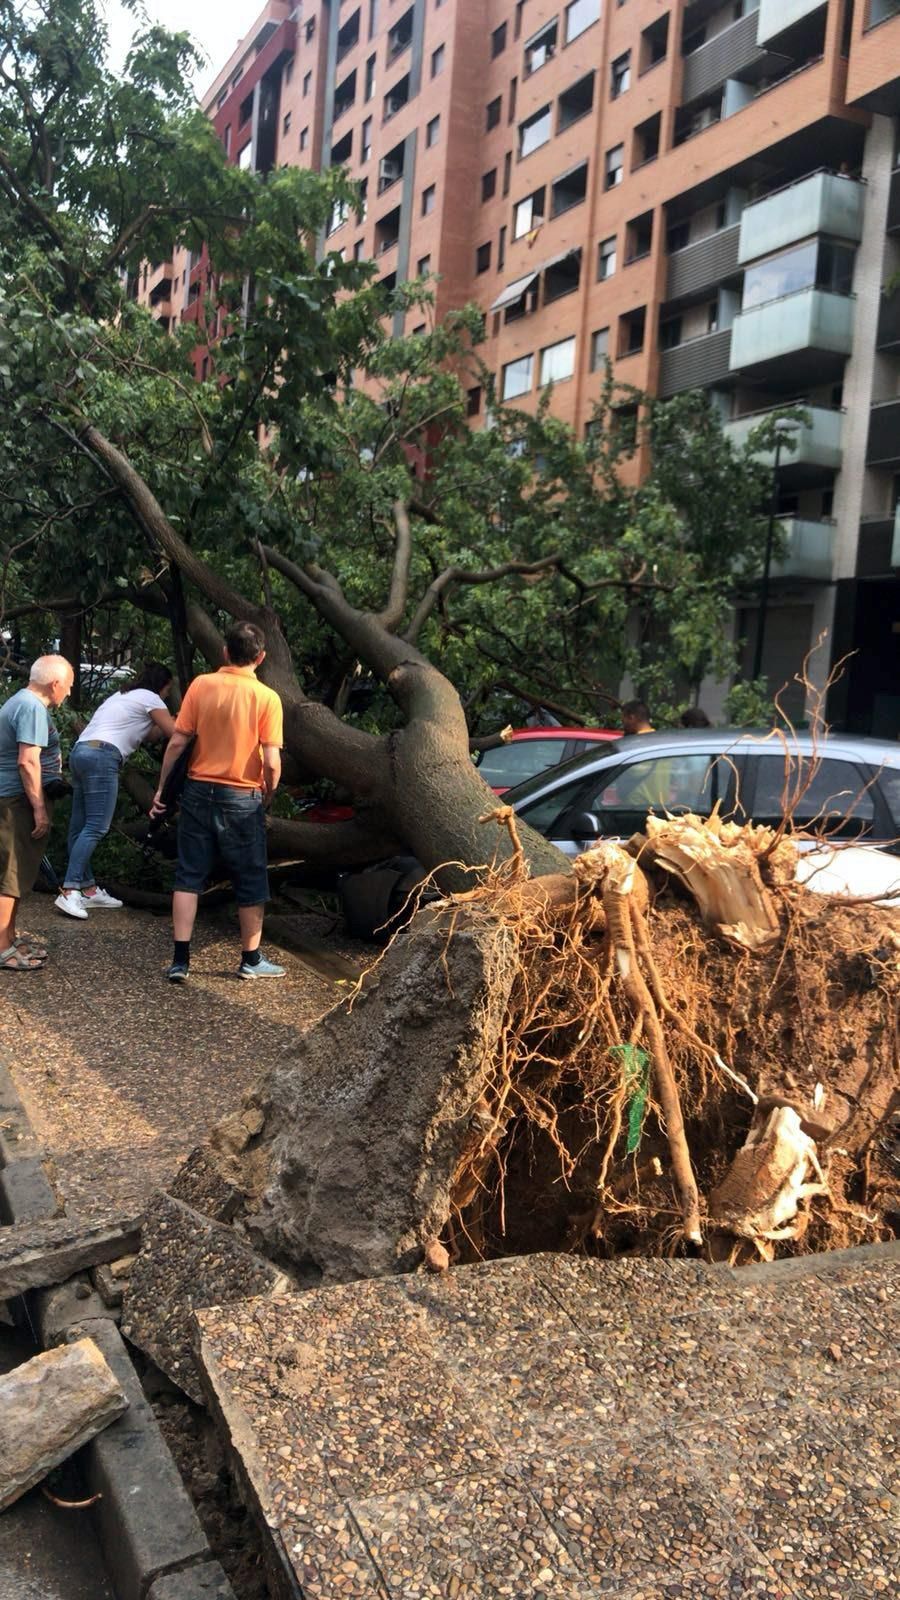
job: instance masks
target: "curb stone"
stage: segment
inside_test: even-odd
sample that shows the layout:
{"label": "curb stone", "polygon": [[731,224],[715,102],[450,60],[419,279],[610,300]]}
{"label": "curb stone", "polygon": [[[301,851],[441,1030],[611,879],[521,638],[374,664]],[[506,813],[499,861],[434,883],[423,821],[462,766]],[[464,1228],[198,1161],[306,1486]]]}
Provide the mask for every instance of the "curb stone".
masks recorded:
{"label": "curb stone", "polygon": [[[102,1556],[117,1600],[236,1600],[230,1582],[212,1554],[187,1491],[164,1440],[112,1316],[84,1276],[33,1293],[35,1317],[44,1347],[89,1336],[99,1347],[130,1402],[127,1412],[86,1446],[82,1456],[91,1492],[103,1495],[94,1514]],[[6,1065],[0,1060],[0,1222],[14,1225],[56,1219],[62,1209],[43,1169],[41,1149]]]}

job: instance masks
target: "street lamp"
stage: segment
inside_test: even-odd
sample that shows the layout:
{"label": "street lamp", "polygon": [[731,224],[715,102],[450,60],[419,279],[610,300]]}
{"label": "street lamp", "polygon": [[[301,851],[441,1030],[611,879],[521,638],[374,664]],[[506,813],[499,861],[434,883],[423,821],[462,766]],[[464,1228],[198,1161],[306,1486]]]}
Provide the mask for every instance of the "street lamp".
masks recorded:
{"label": "street lamp", "polygon": [[776,425],[776,438],[771,487],[767,535],[763,573],[761,578],[756,636],[752,677],[755,682],[761,674],[770,585],[770,576],[778,498],[778,474],[782,447],[793,424],[786,421]]}

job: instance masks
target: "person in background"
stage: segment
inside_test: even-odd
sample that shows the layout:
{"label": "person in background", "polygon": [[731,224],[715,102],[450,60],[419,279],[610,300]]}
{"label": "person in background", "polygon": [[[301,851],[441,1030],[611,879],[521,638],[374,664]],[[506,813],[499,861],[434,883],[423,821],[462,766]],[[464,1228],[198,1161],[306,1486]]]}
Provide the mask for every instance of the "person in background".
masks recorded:
{"label": "person in background", "polygon": [[685,709],[681,715],[679,722],[680,727],[686,729],[705,729],[711,727],[710,719],[704,711],[698,706],[693,706]]}
{"label": "person in background", "polygon": [[31,667],[28,686],[12,695],[0,708],[0,970],[22,972],[40,968],[48,953],[34,936],[17,932],[16,923],[19,900],[34,887],[51,824],[53,786],[61,782],[61,755],[58,733],[49,712],[63,703],[70,692],[75,677],[70,663],[58,654],[39,657]]}
{"label": "person in background", "polygon": [[174,955],[166,974],[170,982],[181,983],[188,979],[191,939],[199,901],[218,856],[224,861],[237,898],[242,947],[238,976],[243,979],[285,976],[285,968],[264,958],[260,950],[265,904],[269,897],[264,802],[272,800],[280,779],[283,714],[279,695],[256,679],[256,669],[265,659],[265,637],[253,623],[239,622],[226,635],[225,663],[218,671],[195,678],[188,687],[162,765],[151,817],[165,811],[162,790],[177,758],[193,739],[178,823],[178,857],[173,898]]}
{"label": "person in background", "polygon": [[655,731],[649,719],[650,713],[646,703],[636,698],[623,704],[621,710],[623,726],[623,732],[627,735],[633,735],[651,733]]}
{"label": "person in background", "polygon": [[122,903],[96,884],[92,869],[92,853],[109,831],[117,804],[120,768],[144,740],[154,735],[170,738],[176,723],[164,700],[174,681],[171,669],[160,662],[149,662],[130,684],[108,697],[95,712],[68,756],[73,789],[71,818],[68,839],[68,861],[61,891],[54,904],[64,914],[83,921],[93,909],[118,909]]}

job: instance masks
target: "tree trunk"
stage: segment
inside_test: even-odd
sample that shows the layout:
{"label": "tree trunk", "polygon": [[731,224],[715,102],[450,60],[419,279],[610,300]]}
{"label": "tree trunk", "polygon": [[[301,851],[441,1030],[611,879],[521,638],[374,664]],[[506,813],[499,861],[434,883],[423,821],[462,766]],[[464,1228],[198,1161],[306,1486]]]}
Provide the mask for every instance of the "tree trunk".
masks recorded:
{"label": "tree trunk", "polygon": [[73,684],[69,698],[72,708],[78,710],[82,705],[81,674],[82,617],[81,612],[65,612],[58,615],[60,644],[59,653],[71,664],[74,675]]}

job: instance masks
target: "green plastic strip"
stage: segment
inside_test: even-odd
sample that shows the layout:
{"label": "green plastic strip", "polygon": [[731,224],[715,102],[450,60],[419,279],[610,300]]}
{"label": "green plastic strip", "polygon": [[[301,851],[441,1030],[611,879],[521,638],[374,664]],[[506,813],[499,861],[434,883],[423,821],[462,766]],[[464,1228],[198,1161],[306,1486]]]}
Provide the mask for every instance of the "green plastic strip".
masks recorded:
{"label": "green plastic strip", "polygon": [[612,1046],[610,1053],[621,1060],[625,1077],[626,1087],[630,1094],[627,1112],[628,1135],[626,1148],[628,1154],[633,1154],[640,1146],[650,1084],[650,1058],[647,1052],[639,1046],[628,1044]]}

